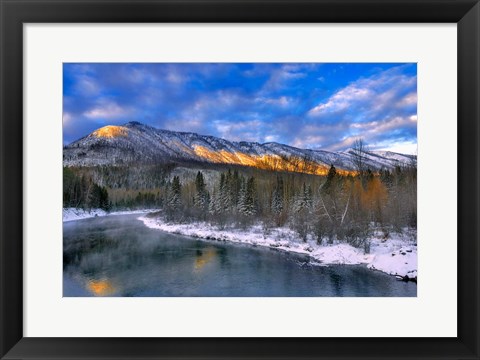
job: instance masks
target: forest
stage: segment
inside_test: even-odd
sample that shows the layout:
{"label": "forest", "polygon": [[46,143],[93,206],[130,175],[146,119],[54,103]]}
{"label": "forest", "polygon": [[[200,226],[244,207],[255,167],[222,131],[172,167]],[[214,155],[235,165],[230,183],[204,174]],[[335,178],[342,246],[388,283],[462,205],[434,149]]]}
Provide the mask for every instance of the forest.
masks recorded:
{"label": "forest", "polygon": [[222,228],[229,227],[247,228],[251,225],[261,223],[266,232],[273,227],[290,227],[305,242],[309,236],[319,243],[332,243],[335,239],[369,251],[369,239],[375,231],[380,232],[386,240],[391,233],[416,228],[417,210],[416,180],[417,174],[416,165],[412,163],[392,170],[385,169],[377,172],[360,168],[355,174],[343,175],[332,164],[326,176],[290,172],[268,171],[252,168],[226,166],[223,170],[195,169],[195,176],[186,176],[172,166],[156,166],[138,169],[132,168],[64,168],[64,207],[101,208],[107,210],[117,210],[139,208],[161,209],[166,221],[182,223],[204,221]]}
{"label": "forest", "polygon": [[384,170],[376,174],[368,170],[355,176],[339,175],[332,164],[327,176],[310,176],[286,173],[280,174],[261,174],[246,176],[236,170],[232,171],[222,172],[217,182],[213,184],[207,183],[201,171],[198,171],[195,181],[182,184],[179,177],[175,176],[166,184],[162,199],[162,206],[167,221],[181,222],[206,221],[221,227],[231,226],[245,228],[260,221],[267,232],[269,228],[286,226],[296,231],[301,239],[306,241],[308,236],[314,237],[318,243],[332,243],[334,239],[342,240],[356,247],[364,247],[368,253],[368,240],[374,230],[380,230],[385,238],[389,237],[390,232],[401,232],[406,228],[416,228],[416,171],[415,167],[397,168],[393,171]]}

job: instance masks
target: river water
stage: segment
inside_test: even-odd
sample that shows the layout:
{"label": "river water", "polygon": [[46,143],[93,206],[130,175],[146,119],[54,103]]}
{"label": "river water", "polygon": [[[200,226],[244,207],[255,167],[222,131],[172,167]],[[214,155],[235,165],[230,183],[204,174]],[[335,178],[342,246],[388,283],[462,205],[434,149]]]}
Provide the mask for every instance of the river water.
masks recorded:
{"label": "river water", "polygon": [[416,296],[416,284],[401,282],[391,276],[359,266],[343,265],[321,266],[310,263],[309,257],[267,248],[213,241],[204,241],[147,228],[138,218],[139,214],[100,217],[63,223],[63,255],[64,263],[63,296],[128,296],[147,297],[183,296],[188,297],[205,296],[244,297],[248,296],[317,297],[407,297]]}

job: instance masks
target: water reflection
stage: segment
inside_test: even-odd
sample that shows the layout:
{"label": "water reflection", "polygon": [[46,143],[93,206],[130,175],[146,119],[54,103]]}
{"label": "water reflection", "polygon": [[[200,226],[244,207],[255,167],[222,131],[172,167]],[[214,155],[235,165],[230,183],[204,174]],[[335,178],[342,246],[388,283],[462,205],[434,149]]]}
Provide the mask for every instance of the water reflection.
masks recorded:
{"label": "water reflection", "polygon": [[110,296],[115,294],[116,290],[115,288],[108,280],[104,279],[105,280],[89,280],[87,283],[86,287],[96,296]]}
{"label": "water reflection", "polygon": [[197,250],[196,253],[196,257],[194,263],[194,269],[195,271],[199,271],[216,257],[217,253],[216,249],[212,247],[210,247],[204,250]]}
{"label": "water reflection", "polygon": [[128,215],[83,220],[64,224],[64,296],[416,296],[416,285],[397,281],[390,276],[358,266],[334,266],[326,267],[311,265],[308,257],[291,254],[267,248],[217,242],[210,242],[169,234],[146,228],[141,221],[136,220],[137,215]]}

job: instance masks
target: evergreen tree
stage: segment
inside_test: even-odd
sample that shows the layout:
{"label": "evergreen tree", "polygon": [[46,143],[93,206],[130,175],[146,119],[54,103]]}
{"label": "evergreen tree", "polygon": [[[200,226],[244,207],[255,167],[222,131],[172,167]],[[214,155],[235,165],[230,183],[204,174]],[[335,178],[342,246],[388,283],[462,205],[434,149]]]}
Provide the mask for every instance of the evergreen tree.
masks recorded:
{"label": "evergreen tree", "polygon": [[272,202],[271,206],[272,212],[276,215],[280,214],[282,211],[284,206],[283,201],[284,203],[284,197],[283,178],[278,176],[277,175],[276,185],[273,191],[272,198]]}
{"label": "evergreen tree", "polygon": [[246,187],[244,205],[243,207],[244,215],[248,216],[252,216],[256,214],[257,212],[257,202],[258,204],[257,196],[255,180],[253,176],[252,175],[247,182]]}
{"label": "evergreen tree", "polygon": [[332,164],[328,172],[326,181],[322,189],[325,193],[330,193],[335,184],[337,178],[337,174],[335,166]]}
{"label": "evergreen tree", "polygon": [[196,193],[194,199],[194,203],[197,208],[203,211],[205,211],[208,207],[208,191],[206,190],[206,186],[204,178],[202,172],[198,171],[195,181],[195,185]]}
{"label": "evergreen tree", "polygon": [[69,168],[65,167],[63,173],[63,207],[88,208],[100,208],[106,210],[110,210],[110,203],[107,189],[94,182],[91,178],[84,175],[80,176],[76,174]]}
{"label": "evergreen tree", "polygon": [[172,208],[174,211],[178,211],[180,209],[181,201],[181,185],[180,181],[179,176],[174,176],[171,187],[171,192],[172,196],[170,200],[170,204]]}
{"label": "evergreen tree", "polygon": [[233,173],[230,186],[230,205],[232,210],[236,210],[238,203],[239,199],[240,185],[240,176],[237,170],[236,169]]}
{"label": "evergreen tree", "polygon": [[105,187],[101,187],[100,194],[100,208],[104,210],[109,211],[111,208],[111,202],[109,201],[108,192],[106,188]]}
{"label": "evergreen tree", "polygon": [[210,196],[206,188],[206,184],[202,172],[198,171],[195,181],[195,190],[196,192],[193,200],[195,208],[199,211],[199,217],[203,220],[205,220],[209,209]]}
{"label": "evergreen tree", "polygon": [[247,211],[246,204],[247,200],[246,182],[244,177],[242,176],[240,180],[239,201],[238,199],[237,209],[239,214],[245,215]]}
{"label": "evergreen tree", "polygon": [[110,209],[109,208],[108,193],[106,189],[100,186],[95,183],[92,183],[90,189],[88,196],[87,204],[88,208],[100,208],[106,210]]}
{"label": "evergreen tree", "polygon": [[214,189],[209,203],[208,210],[209,214],[213,215],[214,217],[220,213],[221,211],[220,203],[218,193],[216,189]]}
{"label": "evergreen tree", "polygon": [[309,185],[307,186],[304,182],[303,184],[302,191],[297,195],[295,200],[294,203],[294,211],[296,212],[300,212],[304,210],[310,210],[312,206],[312,198],[313,196],[311,186]]}
{"label": "evergreen tree", "polygon": [[224,172],[223,174],[222,172],[220,179],[219,194],[219,204],[220,202],[221,211],[225,213],[226,214],[228,213],[230,208],[229,193],[228,185],[227,181],[227,177]]}
{"label": "evergreen tree", "polygon": [[380,173],[381,180],[385,185],[388,189],[391,189],[393,185],[393,177],[389,170],[387,169],[383,169],[385,170],[381,170]]}
{"label": "evergreen tree", "polygon": [[233,176],[231,171],[230,168],[225,176],[225,185],[224,183],[225,189],[225,208],[229,213],[231,210],[234,202],[234,198],[233,189],[234,189],[233,182]]}
{"label": "evergreen tree", "polygon": [[307,209],[311,209],[312,205],[313,197],[312,189],[310,184],[306,185],[305,186],[305,182],[303,186],[304,196],[304,200],[305,206]]}
{"label": "evergreen tree", "polygon": [[173,220],[178,218],[181,212],[181,185],[180,180],[178,176],[174,176],[172,182],[167,184],[165,195],[165,201],[164,201],[167,218],[169,220]]}

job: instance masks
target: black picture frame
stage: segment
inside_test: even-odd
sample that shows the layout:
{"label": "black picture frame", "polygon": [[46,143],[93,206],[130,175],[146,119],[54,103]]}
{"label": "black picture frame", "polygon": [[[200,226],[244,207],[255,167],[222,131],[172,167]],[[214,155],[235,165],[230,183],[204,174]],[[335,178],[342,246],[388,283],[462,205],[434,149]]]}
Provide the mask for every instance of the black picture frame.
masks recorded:
{"label": "black picture frame", "polygon": [[[480,6],[478,0],[265,0],[139,0],[96,1],[86,0],[0,0],[1,23],[0,104],[0,253],[0,358],[5,359],[126,359],[221,359],[225,358],[246,359],[362,358],[479,359],[479,214],[479,180],[480,60]],[[359,23],[458,23],[458,169],[449,169],[450,176],[458,175],[458,338],[182,338],[23,338],[23,87],[23,23],[91,23],[95,22],[110,23],[195,22],[342,23],[354,22]],[[438,321],[442,322],[442,314],[438,314]]]}

